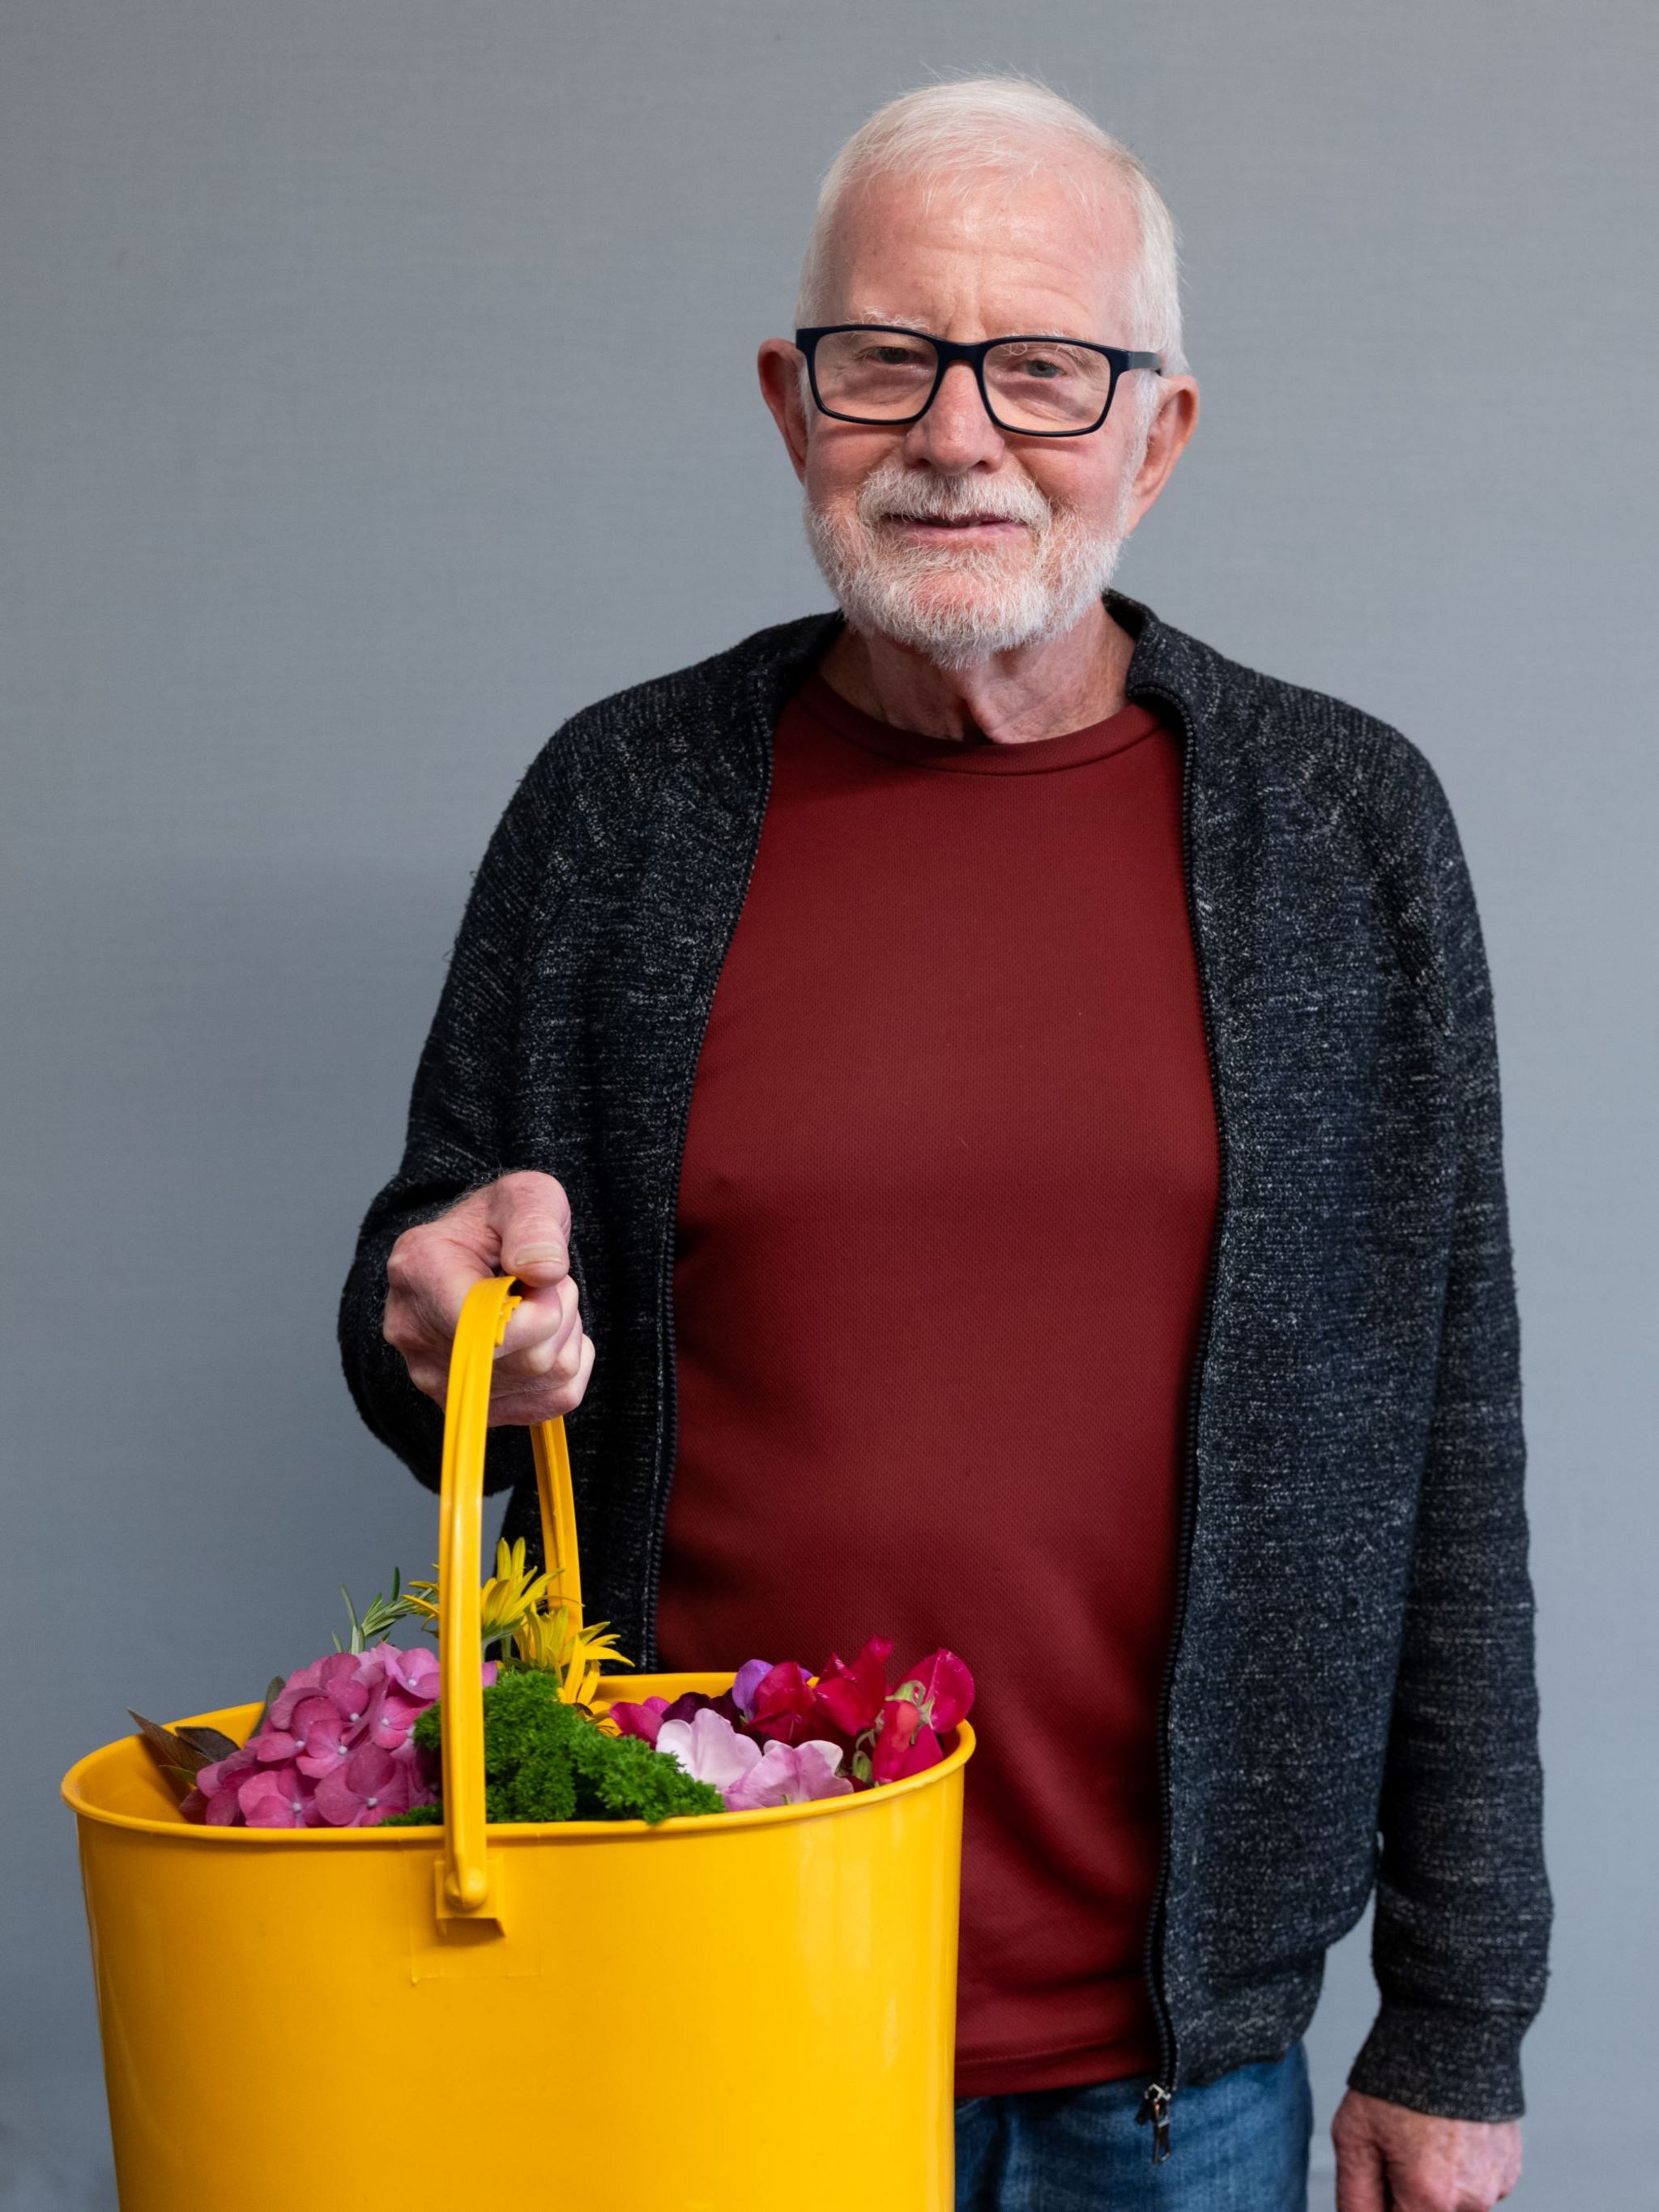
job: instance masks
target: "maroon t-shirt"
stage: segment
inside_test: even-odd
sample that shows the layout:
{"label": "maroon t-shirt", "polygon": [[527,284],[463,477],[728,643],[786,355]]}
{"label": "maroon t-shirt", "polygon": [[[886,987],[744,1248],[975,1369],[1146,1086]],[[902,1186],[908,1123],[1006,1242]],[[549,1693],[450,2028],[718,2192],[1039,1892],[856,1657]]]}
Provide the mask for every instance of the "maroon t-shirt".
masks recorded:
{"label": "maroon t-shirt", "polygon": [[1161,1841],[1154,1719],[1171,1628],[1186,1401],[1217,1197],[1217,1139],[1181,864],[1179,748],[1151,713],[1133,704],[1091,729],[1027,744],[956,743],[905,733],[858,712],[814,675],[783,712],[755,875],[720,981],[696,1079],[681,1184],[675,1280],[680,1431],[660,1590],[659,1653],[671,1670],[854,1653],[872,1632],[893,1636],[896,1666],[945,1644],[968,1661],[979,1686],[966,1798],[957,2091],[962,2096],[1077,2084],[1152,2070],[1158,2060],[1142,1961]]}

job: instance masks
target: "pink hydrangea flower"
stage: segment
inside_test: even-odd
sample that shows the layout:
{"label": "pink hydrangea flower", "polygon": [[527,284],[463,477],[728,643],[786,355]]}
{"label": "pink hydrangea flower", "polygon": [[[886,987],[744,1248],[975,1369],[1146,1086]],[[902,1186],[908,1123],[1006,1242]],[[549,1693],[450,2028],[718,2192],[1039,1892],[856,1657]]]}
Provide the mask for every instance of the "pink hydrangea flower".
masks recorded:
{"label": "pink hydrangea flower", "polygon": [[[186,1817],[216,1826],[373,1826],[391,1813],[435,1800],[434,1776],[412,1741],[413,1723],[435,1701],[441,1686],[439,1661],[427,1648],[404,1650],[384,1642],[360,1654],[332,1653],[295,1671],[273,1702],[260,1735],[202,1771],[181,1808]],[[486,1686],[495,1680],[497,1669],[492,1662],[482,1669]]]}
{"label": "pink hydrangea flower", "polygon": [[[380,1662],[390,1692],[412,1699],[422,1711],[440,1695],[441,1670],[438,1655],[425,1644],[406,1650],[386,1643],[374,1647],[365,1657]],[[495,1662],[489,1666],[489,1679],[493,1680]]]}
{"label": "pink hydrangea flower", "polygon": [[353,1752],[343,1765],[317,1784],[315,1799],[317,1810],[323,1821],[336,1826],[374,1826],[392,1813],[408,1809],[416,1780],[412,1762],[368,1741]]}
{"label": "pink hydrangea flower", "polygon": [[240,1801],[240,1788],[256,1776],[260,1764],[255,1746],[248,1743],[215,1764],[202,1768],[198,1775],[195,1791],[183,1802],[186,1814],[214,1826],[245,1825]]}
{"label": "pink hydrangea flower", "polygon": [[271,1705],[268,1717],[268,1725],[273,1730],[287,1732],[298,1705],[305,1698],[319,1693],[322,1686],[321,1673],[325,1660],[320,1659],[292,1672]]}
{"label": "pink hydrangea flower", "polygon": [[295,1828],[313,1824],[313,1797],[308,1784],[295,1766],[265,1767],[242,1784],[236,1795],[244,1826],[266,1828]]}

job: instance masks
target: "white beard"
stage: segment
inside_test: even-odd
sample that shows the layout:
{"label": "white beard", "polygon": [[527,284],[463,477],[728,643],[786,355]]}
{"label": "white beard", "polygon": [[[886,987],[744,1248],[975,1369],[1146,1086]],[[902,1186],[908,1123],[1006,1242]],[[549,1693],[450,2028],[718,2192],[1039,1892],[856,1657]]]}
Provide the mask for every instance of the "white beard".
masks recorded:
{"label": "white beard", "polygon": [[[1051,504],[1028,478],[948,477],[916,471],[891,458],[874,469],[860,487],[852,514],[829,513],[806,503],[803,517],[816,562],[854,629],[882,635],[918,652],[938,666],[957,670],[995,653],[1063,635],[1103,598],[1116,567],[1134,471],[1127,470],[1116,512],[1106,526],[1086,522],[1075,510]],[[892,543],[883,520],[895,514],[950,519],[987,514],[1024,521],[1030,532],[1013,544],[913,546]]]}

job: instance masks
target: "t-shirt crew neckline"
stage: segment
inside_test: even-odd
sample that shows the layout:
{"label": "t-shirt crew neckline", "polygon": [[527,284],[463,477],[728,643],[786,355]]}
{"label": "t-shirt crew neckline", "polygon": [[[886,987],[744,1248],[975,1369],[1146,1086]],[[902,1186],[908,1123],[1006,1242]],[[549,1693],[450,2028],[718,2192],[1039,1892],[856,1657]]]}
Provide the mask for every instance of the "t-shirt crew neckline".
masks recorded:
{"label": "t-shirt crew neckline", "polygon": [[1085,728],[1049,738],[1012,744],[938,738],[896,727],[863,712],[843,699],[816,670],[808,675],[796,696],[796,705],[839,737],[863,749],[902,763],[958,773],[1020,775],[1042,774],[1084,765],[1116,754],[1143,740],[1158,726],[1155,714],[1133,702],[1114,714]]}

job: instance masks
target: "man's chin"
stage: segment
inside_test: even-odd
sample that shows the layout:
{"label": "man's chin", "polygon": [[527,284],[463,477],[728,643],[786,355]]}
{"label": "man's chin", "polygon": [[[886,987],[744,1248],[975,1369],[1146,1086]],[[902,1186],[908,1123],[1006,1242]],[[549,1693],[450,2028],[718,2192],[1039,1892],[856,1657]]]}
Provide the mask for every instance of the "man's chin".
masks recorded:
{"label": "man's chin", "polygon": [[1054,611],[1042,592],[1010,589],[1010,579],[999,579],[1000,588],[979,587],[959,574],[908,579],[904,588],[856,595],[863,603],[848,610],[857,628],[872,628],[946,665],[956,665],[1030,643],[1048,634]]}

